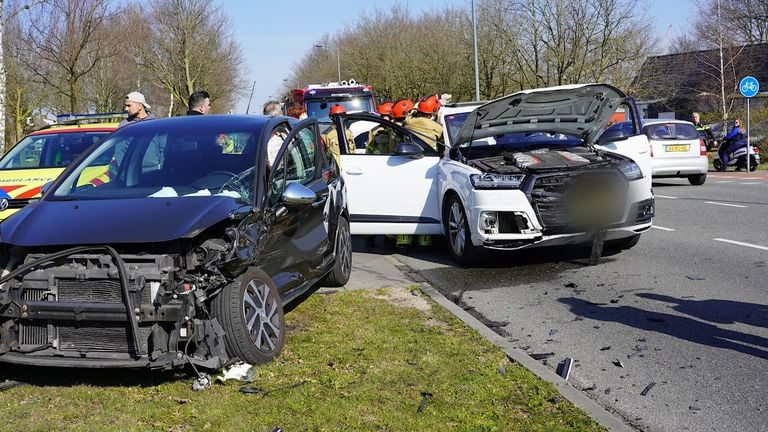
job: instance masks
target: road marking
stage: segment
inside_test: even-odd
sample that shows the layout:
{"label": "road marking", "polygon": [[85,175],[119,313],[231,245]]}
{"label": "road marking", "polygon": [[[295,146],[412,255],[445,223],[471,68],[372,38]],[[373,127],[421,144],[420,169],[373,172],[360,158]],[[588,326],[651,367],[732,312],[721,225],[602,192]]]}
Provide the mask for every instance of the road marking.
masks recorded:
{"label": "road marking", "polygon": [[652,228],[664,231],[675,231],[675,229],[667,228],[659,226],[653,225],[650,227]]}
{"label": "road marking", "polygon": [[737,245],[749,247],[768,251],[768,247],[750,244],[748,243],[740,242],[726,239],[718,238],[714,238],[713,240]]}
{"label": "road marking", "polygon": [[653,195],[657,198],[674,199],[680,199],[677,197],[661,195]]}
{"label": "road marking", "polygon": [[744,183],[740,183],[740,185],[751,185],[764,184],[761,182],[742,182]]}
{"label": "road marking", "polygon": [[705,203],[710,204],[724,206],[742,208],[747,208],[747,206],[732,204],[723,203],[717,202],[706,201]]}
{"label": "road marking", "polygon": [[714,183],[721,184],[725,184],[732,183],[734,182],[730,180],[727,180],[723,181],[717,181]]}

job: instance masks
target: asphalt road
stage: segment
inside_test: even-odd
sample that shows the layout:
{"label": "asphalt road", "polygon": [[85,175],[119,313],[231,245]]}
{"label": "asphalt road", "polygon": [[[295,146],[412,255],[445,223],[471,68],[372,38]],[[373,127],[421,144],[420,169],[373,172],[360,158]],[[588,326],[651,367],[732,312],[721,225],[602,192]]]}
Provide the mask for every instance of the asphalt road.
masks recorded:
{"label": "asphalt road", "polygon": [[[658,205],[653,228],[643,235],[638,245],[630,250],[602,257],[597,266],[586,266],[589,249],[548,249],[491,255],[480,268],[458,268],[449,260],[443,241],[394,256],[507,339],[553,368],[567,357],[575,359],[569,382],[642,431],[760,431],[768,428],[768,270],[768,173],[711,173],[704,186],[690,186],[686,180],[671,179],[653,183]],[[378,253],[391,253],[379,243]]]}

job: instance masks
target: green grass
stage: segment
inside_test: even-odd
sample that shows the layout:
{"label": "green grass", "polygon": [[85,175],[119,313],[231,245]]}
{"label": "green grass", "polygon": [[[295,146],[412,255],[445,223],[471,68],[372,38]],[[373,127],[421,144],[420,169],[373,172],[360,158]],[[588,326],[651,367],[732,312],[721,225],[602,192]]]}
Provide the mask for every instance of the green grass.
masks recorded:
{"label": "green grass", "polygon": [[[287,431],[582,431],[604,430],[558,394],[553,387],[511,361],[498,349],[435,303],[429,313],[397,305],[378,297],[388,292],[343,291],[332,295],[313,295],[286,315],[290,330],[285,351],[275,362],[255,368],[253,386],[264,390],[263,394],[243,394],[238,391],[243,382],[229,381],[202,392],[191,391],[192,378],[183,374],[137,372],[46,370],[3,366],[6,376],[29,383],[0,393],[0,430],[197,431],[269,431],[278,426]],[[424,393],[432,393],[422,411],[418,412]]]}

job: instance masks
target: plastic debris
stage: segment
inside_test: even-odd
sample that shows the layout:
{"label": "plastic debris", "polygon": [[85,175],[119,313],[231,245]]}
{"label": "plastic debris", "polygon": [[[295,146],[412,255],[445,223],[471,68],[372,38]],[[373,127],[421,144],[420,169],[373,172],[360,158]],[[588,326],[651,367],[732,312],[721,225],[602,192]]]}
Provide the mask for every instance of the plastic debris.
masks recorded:
{"label": "plastic debris", "polygon": [[536,353],[530,354],[530,357],[534,359],[535,360],[542,360],[546,359],[555,355],[555,353],[553,352],[549,352],[547,353]]}
{"label": "plastic debris", "polygon": [[691,274],[690,274],[686,276],[688,279],[696,281],[699,280],[705,280],[705,278],[697,275]]}
{"label": "plastic debris", "polygon": [[429,399],[433,396],[433,394],[429,392],[421,392],[421,396],[422,396],[417,412],[419,413],[423,412]]}
{"label": "plastic debris", "polygon": [[605,346],[601,348],[600,347],[600,351],[606,351],[611,349],[611,346]]}
{"label": "plastic debris", "polygon": [[562,377],[566,382],[570,376],[571,371],[573,363],[573,358],[568,357],[558,365],[558,369],[557,371],[558,375]]}
{"label": "plastic debris", "polygon": [[251,382],[253,379],[253,374],[252,365],[240,361],[235,363],[229,367],[225,368],[223,372],[215,377],[215,381],[220,382],[225,382],[226,380],[233,379],[245,382]]}
{"label": "plastic debris", "polygon": [[655,382],[651,382],[644,388],[640,394],[643,396],[646,396],[650,390],[654,387],[656,383]]}
{"label": "plastic debris", "polygon": [[616,359],[613,362],[614,365],[621,368],[624,368],[624,366],[622,362],[620,360]]}

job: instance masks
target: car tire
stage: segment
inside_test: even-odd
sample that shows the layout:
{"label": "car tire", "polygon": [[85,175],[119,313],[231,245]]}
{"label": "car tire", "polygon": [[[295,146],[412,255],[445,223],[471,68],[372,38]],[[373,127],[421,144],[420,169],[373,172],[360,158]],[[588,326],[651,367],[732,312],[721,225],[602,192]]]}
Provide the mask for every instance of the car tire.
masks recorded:
{"label": "car tire", "polygon": [[713,166],[716,171],[721,172],[725,172],[726,170],[726,168],[722,161],[718,160],[714,160],[713,162]]}
{"label": "car tire", "polygon": [[474,245],[472,241],[466,213],[460,200],[455,194],[448,197],[443,219],[445,234],[449,244],[448,250],[451,257],[455,262],[466,265],[473,264],[480,260],[484,254],[484,250]]}
{"label": "car tire", "polygon": [[340,287],[345,285],[350,279],[352,262],[352,241],[350,232],[349,223],[345,217],[340,215],[336,232],[335,247],[335,260],[332,269],[321,281],[321,286],[332,287]]}
{"label": "car tire", "polygon": [[285,322],[282,301],[276,287],[269,276],[259,268],[251,268],[227,286],[212,301],[212,312],[219,321],[225,332],[225,344],[227,353],[230,357],[237,358],[249,364],[261,364],[271,361],[281,352],[285,342]]}
{"label": "car tire", "polygon": [[612,240],[609,244],[611,248],[618,250],[627,250],[633,247],[638,244],[640,238],[640,234],[635,234],[633,236],[616,240]]}
{"label": "car tire", "polygon": [[694,185],[699,186],[704,184],[706,180],[707,175],[705,174],[699,174],[697,175],[690,175],[688,176],[688,180],[691,185]]}

